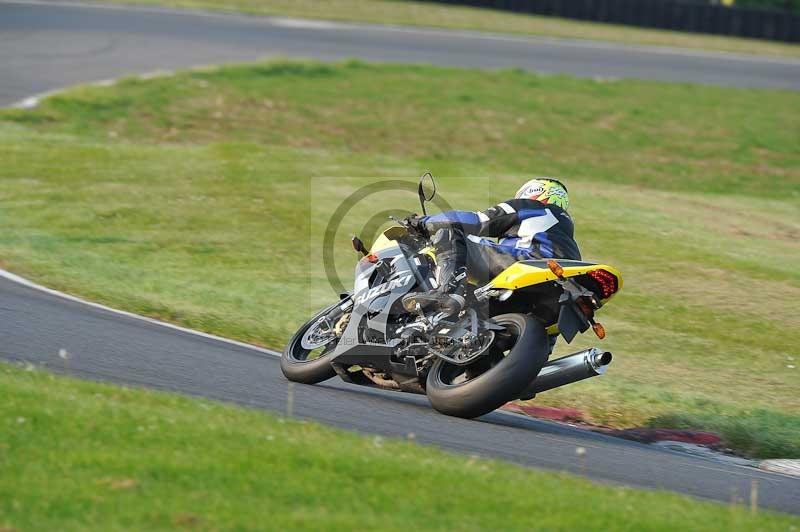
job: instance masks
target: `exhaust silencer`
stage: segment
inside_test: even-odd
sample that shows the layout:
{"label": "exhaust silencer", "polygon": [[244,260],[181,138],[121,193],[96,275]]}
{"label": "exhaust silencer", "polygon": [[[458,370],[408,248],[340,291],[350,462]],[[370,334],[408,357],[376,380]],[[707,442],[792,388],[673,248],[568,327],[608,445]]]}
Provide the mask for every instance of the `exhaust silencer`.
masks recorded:
{"label": "exhaust silencer", "polygon": [[536,379],[521,393],[521,397],[531,397],[538,393],[603,374],[612,360],[612,354],[595,348],[592,348],[553,360],[544,365]]}

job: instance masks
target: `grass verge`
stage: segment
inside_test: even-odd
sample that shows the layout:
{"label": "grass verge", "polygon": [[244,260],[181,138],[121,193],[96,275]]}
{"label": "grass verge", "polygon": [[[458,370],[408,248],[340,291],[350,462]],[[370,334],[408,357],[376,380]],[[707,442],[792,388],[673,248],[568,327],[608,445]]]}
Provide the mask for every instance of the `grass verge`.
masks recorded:
{"label": "grass verge", "polygon": [[[539,404],[580,408],[591,422],[622,428],[656,422],[716,428],[735,445],[750,438],[739,450],[760,457],[800,457],[800,372],[797,368],[800,318],[794,310],[800,290],[798,237],[800,233],[800,95],[792,92],[729,89],[632,81],[607,83],[515,71],[485,72],[423,67],[283,62],[191,72],[153,80],[130,79],[110,88],[80,88],[47,100],[38,109],[0,111],[0,225],[0,264],[53,287],[119,307],[215,333],[279,348],[303,321],[335,297],[322,270],[320,238],[335,208],[355,189],[380,178],[417,175],[429,168],[439,179],[441,195],[452,205],[475,210],[508,198],[530,175],[561,175],[569,182],[578,237],[585,257],[618,265],[627,280],[623,294],[602,312],[615,362],[608,376],[539,395]],[[388,207],[418,210],[413,194],[387,193],[355,206],[335,237],[335,265],[349,278],[355,258],[347,240],[374,214]],[[560,354],[590,343],[587,337],[572,346],[559,346]]]}
{"label": "grass verge", "polygon": [[105,3],[138,4],[242,12],[251,14],[317,18],[321,19],[473,30],[492,32],[574,39],[588,39],[622,43],[667,46],[786,57],[800,57],[800,45],[760,40],[698,34],[597,23],[534,15],[524,15],[494,10],[460,6],[450,6],[421,2],[390,0],[329,0],[322,2],[315,0],[104,0]]}
{"label": "grass verge", "polygon": [[259,412],[161,393],[95,384],[0,364],[0,387],[6,392],[0,406],[0,526],[4,530],[173,530],[177,528],[222,529],[383,529],[487,530],[500,526],[505,530],[560,529],[607,530],[611,529],[786,530],[800,524],[798,518],[768,513],[750,515],[745,509],[695,501],[675,494],[595,485],[568,475],[538,472],[494,461],[456,456],[411,443],[359,436]]}

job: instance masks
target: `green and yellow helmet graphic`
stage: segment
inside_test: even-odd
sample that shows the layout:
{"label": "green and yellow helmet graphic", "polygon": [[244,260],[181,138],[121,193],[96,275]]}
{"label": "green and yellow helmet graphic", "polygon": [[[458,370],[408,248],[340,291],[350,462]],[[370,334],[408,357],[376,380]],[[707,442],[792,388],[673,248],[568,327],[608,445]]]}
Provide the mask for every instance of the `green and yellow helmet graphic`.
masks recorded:
{"label": "green and yellow helmet graphic", "polygon": [[515,198],[520,199],[522,198],[535,200],[544,204],[555,205],[567,211],[569,207],[569,197],[566,187],[559,181],[553,178],[539,177],[531,180],[524,184],[516,193]]}

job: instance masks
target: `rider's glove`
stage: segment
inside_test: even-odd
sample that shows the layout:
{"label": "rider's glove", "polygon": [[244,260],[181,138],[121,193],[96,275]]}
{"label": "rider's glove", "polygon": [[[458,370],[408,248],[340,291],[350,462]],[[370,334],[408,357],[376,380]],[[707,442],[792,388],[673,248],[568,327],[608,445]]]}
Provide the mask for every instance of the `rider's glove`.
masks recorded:
{"label": "rider's glove", "polygon": [[416,214],[412,214],[405,218],[406,222],[411,229],[420,235],[426,237],[428,236],[428,232],[426,226],[424,222],[425,218]]}

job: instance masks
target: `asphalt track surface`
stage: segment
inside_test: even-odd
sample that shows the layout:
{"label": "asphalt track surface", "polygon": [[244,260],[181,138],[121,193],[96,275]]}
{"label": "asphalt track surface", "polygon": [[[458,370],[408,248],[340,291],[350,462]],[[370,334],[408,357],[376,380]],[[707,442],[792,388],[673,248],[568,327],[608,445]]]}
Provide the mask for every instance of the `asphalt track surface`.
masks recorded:
{"label": "asphalt track surface", "polygon": [[[800,513],[800,479],[686,455],[570,427],[498,411],[477,420],[450,418],[434,412],[422,396],[380,391],[347,385],[335,379],[316,386],[293,385],[293,414],[354,431],[404,438],[413,433],[418,441],[460,452],[500,458],[528,466],[576,473],[601,481],[677,491],[703,498],[730,501],[733,493],[748,501],[752,479],[757,480],[760,505],[788,512]],[[192,394],[285,413],[289,386],[280,371],[278,357],[268,352],[196,335],[58,297],[0,278],[0,358],[39,364],[50,369],[93,379],[106,380]],[[575,454],[578,446],[587,450],[582,460]],[[70,354],[67,362],[58,355],[63,350]],[[613,379],[613,364],[606,377]]]}
{"label": "asphalt track surface", "polygon": [[310,57],[328,60],[356,57],[383,62],[423,63],[456,66],[492,68],[518,67],[550,73],[564,73],[588,77],[631,78],[703,83],[744,87],[761,87],[800,90],[800,60],[783,59],[650,47],[633,47],[607,43],[493,35],[467,32],[390,27],[177,11],[154,8],[109,7],[62,3],[16,3],[0,0],[0,105],[10,105],[33,94],[78,83],[155,70],[275,57]]}
{"label": "asphalt track surface", "polygon": [[[716,75],[700,66],[718,63],[698,56],[601,48],[597,51],[568,44],[558,53],[552,41],[487,39],[444,32],[385,31],[363,26],[347,31],[324,24],[317,29],[306,23],[251,18],[58,5],[0,4],[0,103],[9,104],[34,93],[81,82],[158,69],[249,59],[271,55],[301,55],[329,59],[352,56],[376,59],[493,67],[514,64],[532,68],[552,63],[551,71],[572,72],[591,62],[599,75],[623,75],[749,85],[757,81],[798,88],[796,67],[788,63],[734,59],[729,67],[719,67]],[[573,472],[599,481],[676,491],[703,498],[729,502],[733,494],[747,500],[754,479],[758,484],[760,506],[800,514],[800,479],[678,453],[499,411],[472,421],[445,417],[433,411],[424,397],[364,389],[333,380],[318,386],[294,386],[293,414],[343,428],[392,437],[405,437],[412,432],[418,441],[451,450],[497,458],[544,469]],[[37,363],[51,369],[85,377],[198,395],[281,412],[287,409],[287,384],[280,372],[278,358],[268,351],[206,337],[74,301],[0,277],[0,359]],[[463,51],[473,41],[481,43],[474,54]],[[609,68],[603,71],[595,62],[598,52]],[[582,460],[575,455],[578,446],[587,450]],[[58,355],[61,349],[71,354],[67,362]],[[494,56],[510,50],[513,54],[500,60]],[[606,378],[613,378],[613,365]]]}

